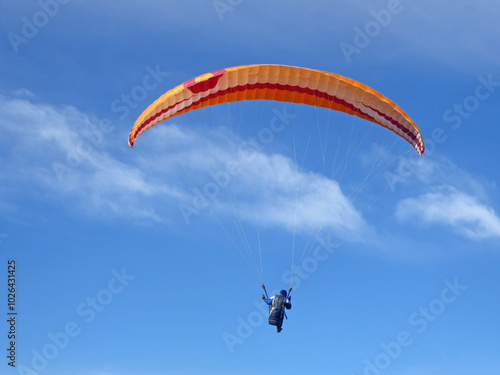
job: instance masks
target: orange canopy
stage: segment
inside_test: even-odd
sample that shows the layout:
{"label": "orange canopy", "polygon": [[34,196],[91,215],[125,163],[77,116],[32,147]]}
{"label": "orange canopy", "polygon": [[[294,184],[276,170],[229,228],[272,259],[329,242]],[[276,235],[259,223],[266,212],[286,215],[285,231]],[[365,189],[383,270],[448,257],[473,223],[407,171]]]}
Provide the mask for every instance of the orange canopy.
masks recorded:
{"label": "orange canopy", "polygon": [[250,65],[228,68],[205,74],[190,80],[168,91],[147,108],[134,124],[129,137],[129,144],[131,148],[139,136],[147,130],[160,122],[174,116],[203,107],[228,102],[263,99],[306,104],[341,111],[371,121],[389,129],[408,141],[421,156],[424,152],[424,144],[420,131],[408,115],[389,99],[368,86],[351,79],[331,73],[317,70],[281,65]]}

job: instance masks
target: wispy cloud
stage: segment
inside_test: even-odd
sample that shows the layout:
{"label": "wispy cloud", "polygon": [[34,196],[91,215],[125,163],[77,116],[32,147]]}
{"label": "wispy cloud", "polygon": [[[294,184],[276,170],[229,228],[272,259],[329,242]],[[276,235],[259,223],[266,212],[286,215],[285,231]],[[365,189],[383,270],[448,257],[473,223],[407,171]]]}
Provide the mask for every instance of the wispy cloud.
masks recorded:
{"label": "wispy cloud", "polygon": [[[156,136],[147,139],[148,147],[155,156],[155,164],[162,166],[160,173],[165,175],[176,169],[182,170],[177,179],[182,178],[187,184],[190,195],[179,203],[193,208],[201,199],[205,204],[197,208],[196,215],[208,213],[217,217],[233,220],[241,220],[262,227],[275,227],[307,233],[322,228],[342,233],[344,238],[359,239],[362,232],[369,231],[369,227],[350,200],[342,191],[338,183],[319,173],[297,169],[292,156],[273,153],[268,153],[263,149],[240,147],[247,144],[246,140],[229,132],[224,128],[219,128],[194,132],[172,125],[155,128]],[[168,140],[168,151],[164,152],[166,144],[164,140]]]}
{"label": "wispy cloud", "polygon": [[[267,155],[263,153],[258,153],[250,160],[245,160],[242,154],[238,155],[238,161],[242,166],[241,185],[237,190],[248,198],[238,200],[237,208],[246,219],[264,226],[274,226],[283,227],[291,230],[295,227],[299,230],[309,233],[315,228],[323,227],[339,231],[351,237],[360,235],[367,227],[359,212],[342,191],[338,183],[320,174],[304,172],[296,170],[294,161],[281,155]],[[252,192],[257,197],[256,201],[251,198]],[[247,192],[242,188],[247,186]]]}
{"label": "wispy cloud", "polygon": [[447,226],[451,228],[459,234],[470,239],[477,240],[500,237],[500,219],[493,209],[482,203],[475,197],[462,192],[451,186],[443,186],[414,198],[408,198],[398,203],[396,210],[397,217],[401,220],[410,220],[418,223],[433,224],[439,224]]}
{"label": "wispy cloud", "polygon": [[393,171],[398,174],[398,178],[395,192],[401,197],[395,208],[395,216],[399,221],[415,223],[422,226],[439,225],[447,228],[464,237],[475,240],[500,237],[500,218],[494,209],[494,201],[491,197],[496,189],[496,184],[479,175],[471,173],[461,168],[446,156],[434,154],[430,157],[417,158],[411,159],[401,157]]}
{"label": "wispy cloud", "polygon": [[[0,98],[0,127],[2,132],[0,160],[2,164],[0,171],[0,180],[4,182],[0,197],[2,206],[8,206],[10,212],[17,211],[21,216],[25,199],[50,199],[72,210],[103,218],[124,217],[135,219],[163,220],[148,199],[142,199],[154,196],[160,201],[178,197],[183,194],[173,188],[148,179],[141,169],[139,162],[129,165],[126,158],[116,156],[120,149],[116,147],[116,131],[97,135],[99,120],[86,115],[73,107],[55,107],[26,100]],[[115,147],[115,157],[109,152]]]}
{"label": "wispy cloud", "polygon": [[404,187],[404,191],[410,194],[419,194],[440,186],[452,186],[469,195],[477,197],[481,201],[485,202],[489,200],[489,195],[491,190],[496,189],[496,184],[480,176],[472,174],[461,168],[450,159],[444,155],[434,154],[432,156],[412,159],[404,157],[398,160],[395,167],[391,171],[400,177],[395,186],[396,190]]}
{"label": "wispy cloud", "polygon": [[[94,217],[163,222],[173,221],[182,222],[181,204],[192,206],[200,193],[205,204],[196,211],[213,220],[212,213],[219,219],[233,221],[239,219],[253,225],[294,230],[308,234],[320,228],[341,233],[343,238],[359,240],[373,231],[336,181],[321,174],[296,168],[293,157],[269,152],[265,149],[254,149],[250,153],[241,146],[246,140],[221,128],[197,127],[197,131],[172,124],[155,128],[155,136],[143,139],[144,147],[131,151],[125,146],[126,133],[116,130],[100,134],[98,144],[88,137],[89,130],[96,130],[101,120],[91,117],[72,107],[55,107],[24,99],[9,99],[2,97],[0,101],[0,125],[3,134],[0,157],[3,167],[0,171],[0,179],[7,182],[0,189],[0,203],[6,213],[22,215],[24,197],[51,199],[72,210]],[[459,168],[446,158],[435,157],[431,160],[418,160],[407,184],[416,178],[423,190],[411,190],[416,196],[399,201],[396,210],[397,219],[446,225],[467,238],[478,239],[500,236],[500,219],[488,202],[488,186]],[[63,166],[63,176],[58,175],[56,165]]]}
{"label": "wispy cloud", "polygon": [[[30,196],[53,200],[69,209],[94,217],[109,218],[122,218],[126,220],[181,221],[180,204],[192,205],[196,190],[203,194],[210,211],[220,218],[234,221],[235,217],[252,224],[308,232],[321,228],[338,231],[353,239],[361,237],[359,233],[369,229],[361,215],[343,193],[338,183],[321,174],[297,170],[293,158],[278,154],[271,154],[262,149],[250,151],[241,147],[246,141],[221,127],[195,131],[187,127],[178,127],[174,123],[156,128],[154,137],[144,137],[142,146],[130,151],[126,145],[126,134],[115,129],[92,137],[88,135],[99,130],[100,120],[87,115],[73,107],[56,107],[27,100],[0,98],[0,126],[3,134],[1,158],[5,167],[0,171],[0,179],[18,188],[10,191],[2,190],[1,205],[15,205],[22,208],[22,199],[16,191],[29,189]],[[229,176],[227,168],[234,169]]]}

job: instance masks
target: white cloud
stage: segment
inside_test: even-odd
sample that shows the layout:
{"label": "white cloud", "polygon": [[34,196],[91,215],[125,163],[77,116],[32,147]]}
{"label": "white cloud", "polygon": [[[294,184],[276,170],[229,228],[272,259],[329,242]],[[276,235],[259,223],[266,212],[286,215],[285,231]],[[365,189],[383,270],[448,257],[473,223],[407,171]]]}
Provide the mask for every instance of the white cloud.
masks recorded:
{"label": "white cloud", "polygon": [[418,223],[433,224],[440,224],[453,228],[456,232],[465,237],[476,240],[500,237],[500,219],[492,208],[480,202],[476,197],[464,193],[451,186],[444,186],[434,191],[421,195],[416,198],[409,198],[402,201],[397,205],[396,212],[397,217],[401,220],[410,220]]}
{"label": "white cloud", "polygon": [[391,190],[405,192],[411,194],[432,187],[447,186],[460,187],[460,191],[466,194],[477,197],[478,200],[485,202],[489,200],[489,191],[497,188],[496,184],[480,176],[471,174],[461,168],[448,158],[439,154],[435,154],[418,158],[414,155],[400,157],[393,168],[390,168],[387,172],[390,176],[385,176],[386,183],[390,184]]}
{"label": "white cloud", "polygon": [[[36,104],[26,100],[8,99],[0,97],[0,126],[3,136],[0,140],[2,169],[0,171],[0,179],[4,187],[0,191],[1,206],[7,205],[19,215],[31,214],[30,208],[25,205],[27,199],[51,199],[59,204],[90,215],[106,218],[126,217],[133,219],[164,220],[149,197],[155,196],[158,202],[178,197],[183,194],[172,187],[147,178],[146,174],[142,172],[140,162],[129,165],[126,158],[112,156],[109,152],[116,145],[117,129],[103,128],[99,121],[91,118],[72,107],[55,107],[43,104]],[[11,186],[9,190],[4,186]]]}
{"label": "white cloud", "polygon": [[[201,214],[215,213],[219,218],[234,221],[237,217],[253,225],[258,224],[263,227],[275,227],[309,233],[322,227],[326,230],[335,230],[345,238],[360,239],[360,232],[368,230],[367,225],[336,182],[320,174],[304,171],[296,171],[293,158],[240,147],[246,141],[222,128],[199,127],[199,131],[195,132],[185,127],[178,127],[172,122],[167,126],[155,128],[152,137],[144,136],[133,151],[126,146],[126,133],[118,134],[117,128],[102,128],[100,120],[91,118],[73,107],[55,107],[26,100],[0,98],[0,126],[4,137],[0,141],[2,149],[0,156],[5,167],[0,172],[0,179],[20,188],[12,191],[0,190],[0,201],[9,202],[30,213],[22,198],[14,192],[22,188],[29,193],[30,199],[49,199],[73,211],[107,219],[122,218],[128,220],[181,221],[180,204],[192,205],[195,188],[205,194],[210,207]],[[226,185],[216,178],[222,174],[230,178]],[[238,169],[229,175],[228,168]]]}
{"label": "white cloud", "polygon": [[[278,154],[267,154],[264,146],[261,151],[244,147],[246,140],[234,135],[230,136],[226,129],[222,128],[207,130],[201,130],[197,133],[182,130],[174,124],[155,129],[156,135],[147,138],[148,148],[152,149],[157,162],[162,159],[163,173],[180,166],[190,187],[191,197],[181,202],[190,207],[196,207],[194,201],[204,200],[207,204],[201,208],[196,208],[196,214],[210,213],[220,218],[239,219],[261,227],[278,227],[293,231],[294,226],[298,232],[309,233],[322,227],[326,230],[333,230],[344,238],[359,239],[361,232],[369,230],[361,215],[342,191],[338,183],[321,174],[296,170],[293,158]],[[169,144],[167,152],[161,153],[166,148],[162,139],[167,139]],[[176,159],[177,166],[163,160]],[[197,190],[201,195],[193,193],[193,189]],[[187,220],[191,221],[192,216],[188,214]]]}
{"label": "white cloud", "polygon": [[[257,153],[249,160],[245,160],[245,156],[240,153],[238,162],[242,167],[241,186],[237,189],[241,195],[246,195],[246,199],[239,200],[237,208],[247,220],[266,226],[278,226],[293,230],[294,226],[299,230],[309,233],[313,230],[322,227],[336,230],[336,232],[352,238],[357,236],[367,228],[360,214],[343,193],[338,183],[320,174],[296,171],[295,165],[290,159],[280,155],[267,155],[263,153]],[[253,190],[258,198],[255,203],[252,198]],[[247,185],[247,191],[241,188]]]}

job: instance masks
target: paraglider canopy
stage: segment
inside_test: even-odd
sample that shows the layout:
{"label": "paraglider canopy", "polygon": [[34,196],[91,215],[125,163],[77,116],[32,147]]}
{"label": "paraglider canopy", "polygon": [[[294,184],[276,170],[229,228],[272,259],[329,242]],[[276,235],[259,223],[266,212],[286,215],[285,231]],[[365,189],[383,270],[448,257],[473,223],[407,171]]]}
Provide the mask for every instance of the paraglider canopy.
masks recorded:
{"label": "paraglider canopy", "polygon": [[410,143],[421,156],[424,152],[424,145],[420,131],[408,115],[392,101],[368,86],[351,79],[332,73],[311,69],[281,65],[247,65],[218,70],[192,79],[168,91],[147,108],[134,124],[129,137],[129,146],[133,146],[139,136],[147,130],[162,121],[174,116],[196,109],[217,104],[237,101],[262,99],[305,104],[341,111],[373,122],[389,129]]}

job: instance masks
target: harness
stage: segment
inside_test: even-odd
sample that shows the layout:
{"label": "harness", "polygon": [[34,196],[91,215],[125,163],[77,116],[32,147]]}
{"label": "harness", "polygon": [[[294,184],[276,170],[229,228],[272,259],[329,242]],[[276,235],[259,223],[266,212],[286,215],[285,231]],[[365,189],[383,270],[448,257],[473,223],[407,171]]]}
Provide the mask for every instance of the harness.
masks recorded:
{"label": "harness", "polygon": [[269,320],[269,324],[274,325],[278,325],[283,321],[283,317],[287,318],[285,310],[287,301],[287,297],[280,295],[273,297],[273,301],[271,306]]}
{"label": "harness", "polygon": [[[278,295],[273,298],[272,303],[269,307],[269,324],[271,325],[280,326],[284,318],[288,319],[287,315],[285,310],[287,301],[292,290],[291,287],[287,295],[288,296]],[[261,286],[264,290],[267,298],[268,298],[267,291],[264,285]]]}

